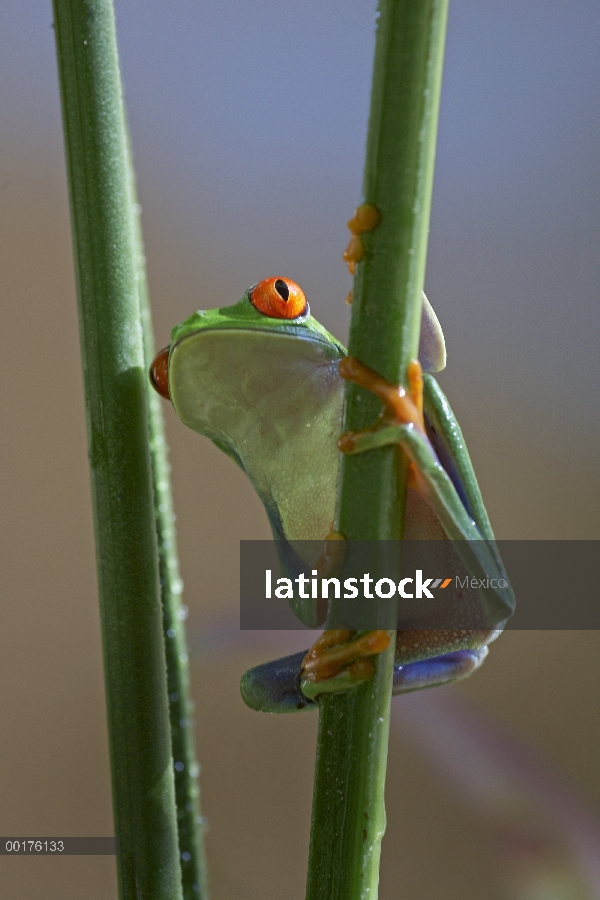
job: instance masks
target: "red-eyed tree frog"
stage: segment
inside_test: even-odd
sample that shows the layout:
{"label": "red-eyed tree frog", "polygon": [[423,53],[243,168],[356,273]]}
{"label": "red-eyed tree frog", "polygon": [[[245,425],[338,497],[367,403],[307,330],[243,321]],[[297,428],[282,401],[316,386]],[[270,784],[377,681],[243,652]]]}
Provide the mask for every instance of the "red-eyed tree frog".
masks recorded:
{"label": "red-eyed tree frog", "polygon": [[[302,289],[290,279],[275,276],[252,286],[236,305],[195,313],[172,331],[171,345],[155,356],[150,375],[154,388],[172,403],[183,423],[209,438],[245,471],[264,505],[276,541],[321,541],[330,533],[334,516],[339,452],[356,453],[392,443],[399,444],[412,462],[405,520],[405,539],[454,539],[464,549],[463,561],[471,574],[489,576],[507,586],[494,592],[498,623],[512,613],[513,599],[494,541],[494,537],[460,429],[445,396],[429,372],[442,370],[446,359],[444,336],[434,311],[424,295],[418,363],[412,363],[408,373],[409,391],[390,384],[347,354],[345,348],[313,318]],[[351,688],[372,675],[372,657],[386,647],[390,638],[385,630],[356,635],[341,631],[326,631],[308,653],[303,652],[250,669],[242,679],[242,696],[251,708],[272,712],[288,712],[317,706],[320,693]],[[416,690],[465,677],[484,661],[488,643],[500,633],[501,628],[397,632],[394,693]],[[373,430],[341,436],[344,379],[349,379],[376,393],[383,402],[383,416]]]}

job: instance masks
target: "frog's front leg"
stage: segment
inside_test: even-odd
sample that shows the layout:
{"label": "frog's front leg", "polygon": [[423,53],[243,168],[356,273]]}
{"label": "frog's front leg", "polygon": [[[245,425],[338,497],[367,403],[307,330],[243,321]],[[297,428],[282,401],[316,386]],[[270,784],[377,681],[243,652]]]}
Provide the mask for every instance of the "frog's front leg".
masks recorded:
{"label": "frog's front leg", "polygon": [[[371,429],[342,435],[337,445],[343,453],[353,454],[396,443],[400,445],[411,461],[413,485],[431,507],[446,537],[455,542],[454,547],[470,575],[478,579],[483,586],[479,589],[481,606],[484,617],[491,627],[509,617],[514,609],[514,597],[496,547],[468,455],[464,446],[460,459],[452,459],[461,485],[471,502],[472,509],[467,509],[452,479],[442,464],[427,433],[423,413],[423,382],[418,361],[410,363],[408,375],[411,393],[400,386],[393,385],[352,357],[347,357],[339,363],[340,375],[375,393],[384,402],[384,411],[378,423]],[[442,424],[449,436],[460,430],[446,401]],[[438,388],[434,399],[444,398]]]}

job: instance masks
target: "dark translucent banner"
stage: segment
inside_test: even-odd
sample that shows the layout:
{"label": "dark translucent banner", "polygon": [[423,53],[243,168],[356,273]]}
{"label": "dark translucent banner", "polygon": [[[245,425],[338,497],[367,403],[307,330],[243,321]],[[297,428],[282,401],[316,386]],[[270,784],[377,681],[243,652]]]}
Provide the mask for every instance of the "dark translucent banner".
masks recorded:
{"label": "dark translucent banner", "polygon": [[406,630],[491,629],[503,624],[511,629],[600,629],[600,587],[595,578],[595,568],[600,558],[600,541],[528,541],[468,542],[438,541],[381,542],[339,541],[310,542],[240,541],[240,628],[247,630],[286,630],[324,627],[326,616],[329,627],[368,630],[379,628]]}

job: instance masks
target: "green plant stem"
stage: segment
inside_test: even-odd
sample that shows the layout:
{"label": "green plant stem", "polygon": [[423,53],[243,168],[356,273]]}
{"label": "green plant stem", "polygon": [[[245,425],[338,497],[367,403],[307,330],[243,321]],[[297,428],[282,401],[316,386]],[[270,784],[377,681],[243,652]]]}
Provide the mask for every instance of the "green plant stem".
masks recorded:
{"label": "green plant stem", "polygon": [[[150,449],[153,473],[161,598],[162,602],[171,733],[183,897],[187,900],[208,900],[208,882],[198,781],[199,771],[195,750],[193,704],[191,698],[188,656],[184,622],[188,611],[182,602],[183,583],[180,578],[167,443],[160,397],[151,387],[147,378]],[[147,372],[155,352],[139,207],[136,204],[136,233],[138,252],[138,280]]]}
{"label": "green plant stem", "polygon": [[[408,363],[418,355],[421,297],[424,278],[448,0],[380,0],[363,192],[364,201],[377,205],[382,217],[379,227],[361,237],[366,251],[355,278],[349,352],[393,383],[405,383]],[[359,689],[321,698],[307,892],[307,900],[375,900],[377,894],[381,841],[385,828],[384,792],[395,637],[392,631],[389,649],[377,657],[375,677]],[[396,448],[383,448],[343,459],[336,526],[349,540],[389,540],[402,538],[407,468],[406,461]],[[359,430],[373,424],[382,407],[373,394],[349,384],[346,390],[345,430]]]}
{"label": "green plant stem", "polygon": [[138,251],[134,210],[134,189],[131,174],[111,0],[53,0],[69,186],[82,349],[97,556],[116,835],[120,845],[118,864],[120,897],[124,900],[175,900],[182,897],[158,567],[151,465],[148,443],[146,371],[138,295]]}

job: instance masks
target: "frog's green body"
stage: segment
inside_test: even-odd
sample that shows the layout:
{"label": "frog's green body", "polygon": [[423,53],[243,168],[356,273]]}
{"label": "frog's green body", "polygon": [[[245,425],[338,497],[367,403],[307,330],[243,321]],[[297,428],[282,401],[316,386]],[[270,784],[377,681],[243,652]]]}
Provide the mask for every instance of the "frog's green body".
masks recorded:
{"label": "frog's green body", "polygon": [[[339,361],[347,354],[343,346],[311,316],[307,303],[300,316],[283,319],[264,314],[253,305],[251,288],[235,306],[196,313],[173,330],[168,360],[168,388],[175,410],[186,425],[211,439],[245,471],[265,506],[276,540],[322,540],[329,532],[334,518],[337,474],[340,454],[336,444],[342,428],[343,382],[338,372]],[[504,575],[494,540],[460,429],[435,379],[425,375],[424,406],[429,436],[416,437],[408,426],[400,426],[391,438],[400,442],[431,489],[426,503],[416,491],[409,492],[406,517],[410,538],[459,538],[465,540],[465,565],[476,574]],[[450,636],[440,645],[441,631],[426,649],[397,652],[395,687],[397,691],[413,690],[465,676],[481,663],[487,652],[487,643],[500,632],[496,629]],[[243,697],[252,707],[281,713],[315,705],[300,691],[301,654],[251,669],[242,680]],[[419,358],[425,371],[437,371],[445,365],[444,337],[431,307],[425,299]],[[510,614],[513,599],[510,590],[486,598],[499,611],[496,622]],[[372,438],[365,438],[359,452],[370,449]]]}

